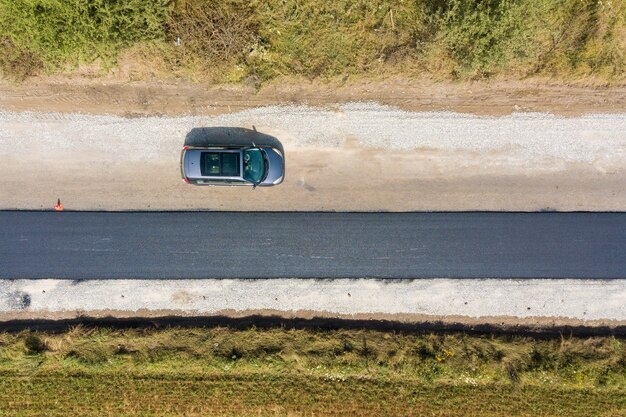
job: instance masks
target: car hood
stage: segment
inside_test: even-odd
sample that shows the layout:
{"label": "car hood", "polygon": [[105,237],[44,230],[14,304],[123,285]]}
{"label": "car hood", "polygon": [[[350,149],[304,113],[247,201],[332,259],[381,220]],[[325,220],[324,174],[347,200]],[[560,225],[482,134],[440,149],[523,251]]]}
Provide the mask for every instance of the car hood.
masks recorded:
{"label": "car hood", "polygon": [[277,184],[281,183],[284,179],[284,156],[278,150],[271,148],[264,148],[268,159],[269,164],[268,173],[263,183],[268,185],[273,184]]}

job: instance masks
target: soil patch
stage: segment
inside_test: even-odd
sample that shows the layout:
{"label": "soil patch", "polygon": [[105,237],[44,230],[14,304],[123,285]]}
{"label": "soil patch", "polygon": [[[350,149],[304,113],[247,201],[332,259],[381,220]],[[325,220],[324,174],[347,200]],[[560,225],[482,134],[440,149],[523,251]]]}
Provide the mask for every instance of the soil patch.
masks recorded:
{"label": "soil patch", "polygon": [[374,101],[410,111],[450,111],[483,115],[503,115],[515,112],[546,112],[567,116],[573,116],[590,113],[613,113],[626,111],[626,87],[589,87],[554,84],[544,80],[478,82],[439,82],[394,78],[381,81],[359,81],[343,83],[286,79],[271,82],[257,90],[254,85],[215,85],[204,83],[142,81],[134,82],[104,78],[99,79],[47,77],[33,79],[21,85],[0,82],[0,109],[14,111],[63,112],[77,112],[93,114],[111,114],[128,116],[151,115],[217,115],[254,107],[285,104],[303,104],[322,106],[348,102]]}

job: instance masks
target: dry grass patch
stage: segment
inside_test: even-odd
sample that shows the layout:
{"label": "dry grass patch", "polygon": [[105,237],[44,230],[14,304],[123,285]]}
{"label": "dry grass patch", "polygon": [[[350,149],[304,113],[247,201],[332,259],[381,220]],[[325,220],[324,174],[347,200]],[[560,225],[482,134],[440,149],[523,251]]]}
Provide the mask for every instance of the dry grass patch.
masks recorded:
{"label": "dry grass patch", "polygon": [[61,334],[36,332],[0,333],[0,408],[5,414],[36,415],[80,414],[85,415],[325,415],[454,415],[509,416],[553,416],[624,415],[626,401],[626,350],[622,340],[611,337],[585,339],[566,337],[554,340],[540,340],[524,337],[469,336],[464,334],[417,334],[351,330],[327,331],[299,330],[234,330],[226,328],[190,328],[117,330],[78,327]]}
{"label": "dry grass patch", "polygon": [[21,0],[0,0],[0,70],[7,77],[22,79],[43,72],[52,73],[74,69],[97,61],[107,72],[115,67],[121,55],[141,61],[130,66],[147,69],[155,62],[162,68],[157,72],[139,70],[139,75],[230,82],[246,81],[258,85],[264,81],[283,76],[330,79],[345,79],[365,76],[383,78],[391,74],[449,80],[512,79],[540,76],[562,81],[618,84],[626,81],[626,0],[481,0],[410,1],[396,0],[338,0],[331,2],[315,0],[246,1],[242,0],[162,0],[146,2],[141,0],[71,0],[60,2]]}

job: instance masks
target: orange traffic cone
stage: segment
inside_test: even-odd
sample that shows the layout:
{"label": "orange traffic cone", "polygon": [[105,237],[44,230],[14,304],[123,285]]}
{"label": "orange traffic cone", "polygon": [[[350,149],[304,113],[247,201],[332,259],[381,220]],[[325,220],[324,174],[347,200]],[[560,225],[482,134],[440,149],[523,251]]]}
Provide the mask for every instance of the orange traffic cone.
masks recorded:
{"label": "orange traffic cone", "polygon": [[58,204],[54,205],[54,210],[57,211],[63,211],[64,209],[64,207],[60,200],[60,198],[57,199],[57,203]]}

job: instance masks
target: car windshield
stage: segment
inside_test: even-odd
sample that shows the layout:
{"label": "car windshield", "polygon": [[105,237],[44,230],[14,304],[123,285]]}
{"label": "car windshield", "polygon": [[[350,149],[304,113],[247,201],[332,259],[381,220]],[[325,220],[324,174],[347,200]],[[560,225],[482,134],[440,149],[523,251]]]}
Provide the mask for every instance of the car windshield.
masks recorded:
{"label": "car windshield", "polygon": [[266,166],[265,165],[265,159],[263,153],[263,151],[257,148],[253,148],[243,151],[244,171],[243,175],[244,179],[251,182],[255,184],[261,182],[265,175]]}

